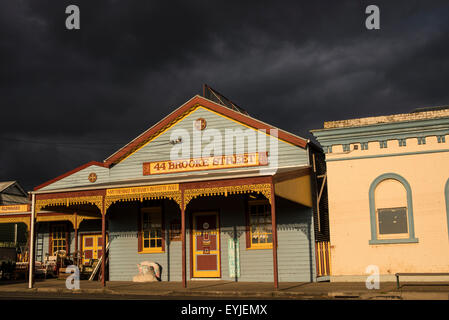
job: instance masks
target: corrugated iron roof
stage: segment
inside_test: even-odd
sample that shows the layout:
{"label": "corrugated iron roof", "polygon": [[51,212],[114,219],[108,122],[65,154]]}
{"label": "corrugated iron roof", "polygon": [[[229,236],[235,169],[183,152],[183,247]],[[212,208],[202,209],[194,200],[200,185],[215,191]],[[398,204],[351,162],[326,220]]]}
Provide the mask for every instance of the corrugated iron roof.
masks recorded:
{"label": "corrugated iron roof", "polygon": [[1,199],[0,203],[4,204],[2,205],[22,204],[26,204],[30,203],[30,202],[27,197],[20,196],[16,195],[4,194],[0,194],[0,199]]}
{"label": "corrugated iron roof", "polygon": [[15,181],[3,181],[5,182],[0,182],[0,192],[1,192],[13,184],[17,182]]}

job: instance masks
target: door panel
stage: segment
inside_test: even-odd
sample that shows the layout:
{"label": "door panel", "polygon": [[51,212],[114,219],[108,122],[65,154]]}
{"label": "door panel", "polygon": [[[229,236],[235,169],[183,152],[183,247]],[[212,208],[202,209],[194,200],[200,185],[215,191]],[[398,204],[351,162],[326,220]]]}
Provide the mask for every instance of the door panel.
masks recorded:
{"label": "door panel", "polygon": [[220,235],[218,217],[218,213],[214,212],[209,212],[205,213],[193,213],[193,230],[192,234],[193,238],[193,244],[192,248],[193,252],[193,277],[197,278],[206,277],[214,277],[218,278],[221,276],[220,263]]}
{"label": "door panel", "polygon": [[99,259],[102,255],[102,235],[100,234],[92,234],[88,235],[82,235],[82,251],[84,254],[82,263],[84,264],[88,264],[90,259]]}

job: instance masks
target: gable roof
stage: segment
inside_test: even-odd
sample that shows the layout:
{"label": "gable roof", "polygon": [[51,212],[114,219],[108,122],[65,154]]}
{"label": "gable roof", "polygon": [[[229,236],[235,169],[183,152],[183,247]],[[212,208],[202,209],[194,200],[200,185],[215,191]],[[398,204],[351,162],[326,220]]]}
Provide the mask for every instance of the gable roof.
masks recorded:
{"label": "gable roof", "polygon": [[17,181],[3,181],[5,182],[0,182],[0,192],[4,191],[7,188],[16,182]]}
{"label": "gable roof", "polygon": [[[17,181],[3,181],[5,182],[0,182],[0,203],[4,204],[27,203],[28,203],[28,194]],[[12,188],[14,188],[18,191],[14,192],[13,192]]]}
{"label": "gable roof", "polygon": [[270,129],[274,129],[278,130],[278,138],[291,144],[305,149],[308,144],[312,144],[310,141],[265,123],[252,117],[233,110],[198,95],[196,95],[157,123],[124,146],[104,160],[103,162],[92,161],[70,171],[44,183],[34,188],[34,190],[38,190],[57,181],[75,173],[87,167],[94,165],[109,168],[123,160],[129,155],[138,149],[167,128],[182,118],[196,108],[200,106],[232,119],[255,129],[265,129],[268,135]]}
{"label": "gable roof", "polygon": [[308,140],[292,134],[244,114],[237,112],[198,95],[196,95],[191,99],[153,126],[103,161],[109,167],[119,162],[144,144],[153,137],[162,131],[168,126],[186,114],[192,109],[200,105],[206,108],[233,119],[255,129],[266,129],[268,134],[270,129],[278,129],[278,138],[301,148],[307,148]]}

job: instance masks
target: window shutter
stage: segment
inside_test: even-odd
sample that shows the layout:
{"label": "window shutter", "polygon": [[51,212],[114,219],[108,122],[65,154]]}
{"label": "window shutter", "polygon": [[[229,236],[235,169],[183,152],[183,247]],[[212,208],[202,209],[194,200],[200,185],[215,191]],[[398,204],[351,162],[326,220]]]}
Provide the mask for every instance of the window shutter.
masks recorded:
{"label": "window shutter", "polygon": [[141,219],[142,219],[141,209],[141,205],[139,202],[138,209],[137,219],[138,235],[138,252],[141,252],[142,250],[142,223]]}

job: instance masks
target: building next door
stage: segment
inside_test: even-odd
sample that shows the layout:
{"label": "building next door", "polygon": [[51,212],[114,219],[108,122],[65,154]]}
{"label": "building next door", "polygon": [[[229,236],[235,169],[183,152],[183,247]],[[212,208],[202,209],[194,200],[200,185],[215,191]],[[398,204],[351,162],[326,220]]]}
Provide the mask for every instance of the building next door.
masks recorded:
{"label": "building next door", "polygon": [[83,234],[82,237],[82,248],[83,258],[82,263],[85,264],[89,263],[90,258],[91,259],[99,259],[102,255],[102,235],[100,234]]}
{"label": "building next door", "polygon": [[193,278],[221,278],[220,257],[220,239],[219,220],[217,212],[198,212],[192,215],[193,220],[192,241]]}

